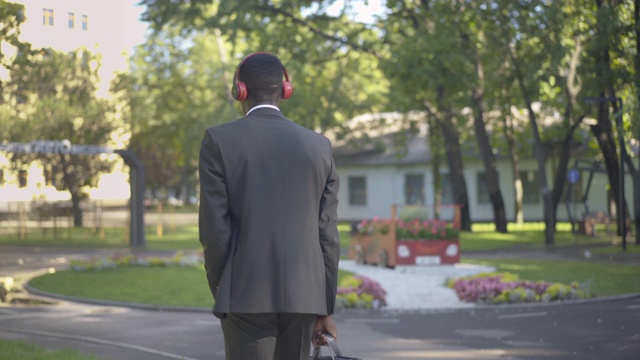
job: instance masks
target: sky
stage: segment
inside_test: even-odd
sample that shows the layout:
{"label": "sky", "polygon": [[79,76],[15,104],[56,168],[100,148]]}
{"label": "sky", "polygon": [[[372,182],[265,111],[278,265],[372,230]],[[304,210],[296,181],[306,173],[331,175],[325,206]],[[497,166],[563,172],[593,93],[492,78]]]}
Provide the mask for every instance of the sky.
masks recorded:
{"label": "sky", "polygon": [[[386,0],[357,0],[353,2],[352,8],[349,12],[351,18],[359,22],[368,23],[373,23],[375,19],[374,16],[384,13],[385,9],[384,5]],[[140,16],[144,10],[144,6],[140,5],[135,6],[136,11],[134,14],[138,19],[138,24],[139,26],[133,29],[132,38],[132,42],[142,43],[144,40],[145,33],[148,28],[148,24],[140,20]],[[327,12],[331,15],[336,15],[345,7],[344,0],[338,0],[329,7]]]}
{"label": "sky", "polygon": [[[352,14],[351,18],[359,22],[368,23],[374,23],[374,16],[377,14],[381,14],[385,11],[384,5],[386,0],[360,0],[355,2],[350,12]],[[328,14],[333,15],[339,13],[344,6],[344,0],[339,0],[329,7]]]}

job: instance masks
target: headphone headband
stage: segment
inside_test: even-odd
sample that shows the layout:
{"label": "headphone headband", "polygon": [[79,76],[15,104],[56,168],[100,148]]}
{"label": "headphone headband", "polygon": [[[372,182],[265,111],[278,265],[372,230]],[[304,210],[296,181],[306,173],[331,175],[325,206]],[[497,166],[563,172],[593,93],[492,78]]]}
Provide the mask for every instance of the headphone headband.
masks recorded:
{"label": "headphone headband", "polygon": [[[270,55],[275,57],[275,55],[265,52],[255,52],[246,56],[242,59],[238,65],[234,74],[232,90],[232,94],[234,98],[239,101],[243,101],[247,99],[248,95],[248,90],[245,83],[239,80],[239,75],[241,66],[251,57],[255,55],[261,54],[265,54]],[[282,68],[284,76],[283,85],[281,96],[281,99],[285,100],[291,97],[293,93],[293,89],[286,69],[283,64]]]}

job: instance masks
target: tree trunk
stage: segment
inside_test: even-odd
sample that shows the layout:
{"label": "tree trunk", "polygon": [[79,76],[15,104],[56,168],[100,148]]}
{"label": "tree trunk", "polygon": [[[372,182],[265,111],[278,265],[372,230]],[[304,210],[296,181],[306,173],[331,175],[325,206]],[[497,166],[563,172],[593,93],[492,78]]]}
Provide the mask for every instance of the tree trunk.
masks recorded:
{"label": "tree trunk", "polygon": [[[556,171],[552,193],[552,204],[554,213],[557,213],[557,209],[562,197],[567,176],[568,169],[571,156],[571,150],[574,133],[585,116],[581,116],[575,123],[571,125],[562,143],[559,158],[559,162]],[[556,220],[554,216],[554,228],[555,226]]]}
{"label": "tree trunk", "polygon": [[[640,182],[640,157],[638,167],[634,165],[631,158],[627,156],[626,163],[632,178],[633,192],[633,202],[634,214],[633,223],[635,231],[635,241],[636,245],[640,245]],[[631,218],[628,228],[627,226],[627,231],[631,231]]]}
{"label": "tree trunk", "polygon": [[[634,213],[635,235],[635,244],[640,246],[640,173],[639,175],[640,170],[636,170],[634,175],[632,179],[633,179],[634,198]],[[638,168],[640,168],[640,157],[639,160],[639,164]]]}
{"label": "tree trunk", "polygon": [[597,10],[596,19],[596,44],[593,56],[595,60],[595,73],[601,87],[599,91],[597,124],[591,127],[592,132],[596,138],[604,158],[613,199],[616,205],[616,214],[618,225],[618,235],[621,235],[622,226],[622,222],[627,220],[628,214],[624,199],[620,205],[621,188],[620,187],[620,171],[615,141],[613,134],[613,126],[609,114],[609,105],[611,102],[615,113],[617,110],[617,102],[614,100],[616,95],[613,87],[612,74],[609,51],[609,36],[605,16],[603,12],[608,10],[603,5],[602,0],[596,0]]}
{"label": "tree trunk", "polygon": [[82,210],[80,206],[81,199],[80,194],[74,193],[76,192],[71,192],[72,208],[73,219],[74,227],[78,228],[83,226],[83,214]]}
{"label": "tree trunk", "polygon": [[431,164],[433,177],[434,197],[434,219],[440,219],[440,209],[442,202],[442,177],[440,173],[440,168],[442,153],[442,138],[440,130],[435,119],[430,117],[428,121],[429,127],[429,144],[431,151]]}
{"label": "tree trunk", "polygon": [[[499,179],[495,164],[495,156],[487,134],[483,117],[483,108],[482,104],[483,92],[480,88],[474,86],[472,96],[474,112],[474,129],[478,145],[485,169],[485,181],[494,212],[494,222],[497,232],[503,233],[507,233],[507,223],[504,202],[499,185]],[[481,64],[477,67],[482,68]],[[477,72],[481,73],[482,69]]]}
{"label": "tree trunk", "polygon": [[476,74],[476,82],[472,87],[472,92],[471,97],[474,116],[474,129],[478,146],[485,170],[485,183],[493,209],[496,232],[507,233],[507,222],[504,201],[500,190],[498,173],[496,167],[495,156],[488,137],[484,121],[483,100],[484,102],[484,70],[482,62],[475,43],[467,33],[461,31],[460,35],[462,40],[473,53],[473,58]]}
{"label": "tree trunk", "polygon": [[449,173],[451,185],[455,203],[461,206],[461,230],[467,231],[471,231],[471,222],[466,181],[464,175],[462,158],[457,130],[453,123],[453,115],[450,109],[445,109],[444,114],[445,119],[438,119],[438,124],[443,134],[444,142],[449,168]]}
{"label": "tree trunk", "polygon": [[507,105],[503,115],[503,130],[507,145],[512,171],[512,176],[514,180],[514,218],[517,224],[524,224],[523,207],[523,189],[519,169],[519,158],[516,150],[514,134],[512,123],[507,115],[509,108]]}
{"label": "tree trunk", "polygon": [[75,172],[70,169],[71,165],[70,166],[71,161],[68,159],[68,155],[60,155],[60,161],[62,165],[63,178],[64,186],[69,192],[71,196],[72,204],[72,210],[74,227],[82,227],[83,221],[82,210],[80,206],[81,196],[79,181],[77,177]]}
{"label": "tree trunk", "polygon": [[[640,112],[640,0],[634,0],[634,17],[636,48],[636,55],[634,61],[634,67],[635,71],[634,78],[635,88],[637,96],[636,103],[639,108],[635,110]],[[632,177],[633,181],[634,197],[634,213],[635,235],[635,241],[636,245],[640,245],[640,165],[640,158],[639,160],[638,169]],[[632,164],[628,167],[635,170]]]}
{"label": "tree trunk", "polygon": [[543,212],[545,227],[545,244],[549,246],[554,244],[554,240],[556,220],[556,209],[553,204],[551,191],[548,186],[546,170],[546,165],[544,148],[540,136],[535,113],[533,111],[530,100],[525,96],[529,114],[530,126],[532,127],[534,138],[534,151],[538,166],[541,195],[543,203]]}
{"label": "tree trunk", "polygon": [[548,182],[546,172],[546,162],[544,148],[540,136],[535,113],[533,111],[531,99],[524,83],[523,76],[520,70],[519,64],[516,60],[515,56],[512,52],[510,56],[516,75],[518,84],[520,88],[522,96],[527,108],[530,125],[532,129],[534,144],[534,153],[538,164],[539,172],[539,178],[541,195],[543,203],[543,214],[545,226],[545,244],[549,246],[553,245],[554,241],[556,217],[555,209],[553,205],[551,192],[548,186]]}
{"label": "tree trunk", "polygon": [[607,172],[612,197],[616,207],[616,217],[618,220],[618,235],[620,235],[621,226],[620,220],[625,217],[619,213],[620,187],[619,166],[617,152],[613,134],[612,125],[609,119],[608,112],[608,103],[603,102],[599,104],[597,124],[590,127],[598,143],[601,152],[603,156]]}

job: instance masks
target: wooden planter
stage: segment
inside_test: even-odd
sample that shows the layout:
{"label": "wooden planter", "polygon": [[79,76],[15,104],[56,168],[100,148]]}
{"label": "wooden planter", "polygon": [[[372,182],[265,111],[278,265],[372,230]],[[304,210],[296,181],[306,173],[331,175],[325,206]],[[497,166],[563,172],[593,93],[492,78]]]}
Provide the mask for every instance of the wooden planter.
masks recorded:
{"label": "wooden planter", "polygon": [[396,243],[396,250],[395,265],[428,265],[455,264],[460,261],[460,255],[459,240],[398,240]]}
{"label": "wooden planter", "polygon": [[360,264],[375,264],[379,266],[395,266],[396,257],[395,236],[388,234],[384,235],[377,233],[379,234],[356,234],[352,236],[352,243],[350,249],[350,257]]}
{"label": "wooden planter", "polygon": [[[426,265],[455,264],[460,261],[460,254],[459,239],[443,240],[431,240],[421,239],[408,240],[396,239],[396,210],[394,205],[392,209],[392,219],[383,220],[374,225],[370,225],[361,232],[353,234],[350,249],[350,257],[358,263],[373,264],[386,267],[394,267],[398,265]],[[460,206],[455,206],[454,216],[450,223],[458,230],[460,226]]]}
{"label": "wooden planter", "polygon": [[460,255],[459,240],[395,240],[393,236],[389,235],[384,236],[379,234],[355,234],[352,238],[352,245],[350,248],[350,258],[354,259],[357,263],[370,264],[387,267],[394,267],[397,265],[438,265],[455,264],[460,262]]}

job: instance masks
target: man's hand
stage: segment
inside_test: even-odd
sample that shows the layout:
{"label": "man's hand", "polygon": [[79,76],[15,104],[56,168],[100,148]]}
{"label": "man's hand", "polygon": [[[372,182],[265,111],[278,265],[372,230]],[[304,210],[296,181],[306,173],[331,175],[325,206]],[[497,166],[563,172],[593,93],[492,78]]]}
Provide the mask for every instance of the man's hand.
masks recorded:
{"label": "man's hand", "polygon": [[316,320],[316,323],[314,328],[312,340],[314,347],[318,347],[324,345],[328,345],[328,341],[324,335],[326,333],[330,335],[335,339],[337,339],[337,330],[332,315],[323,316],[319,315]]}

